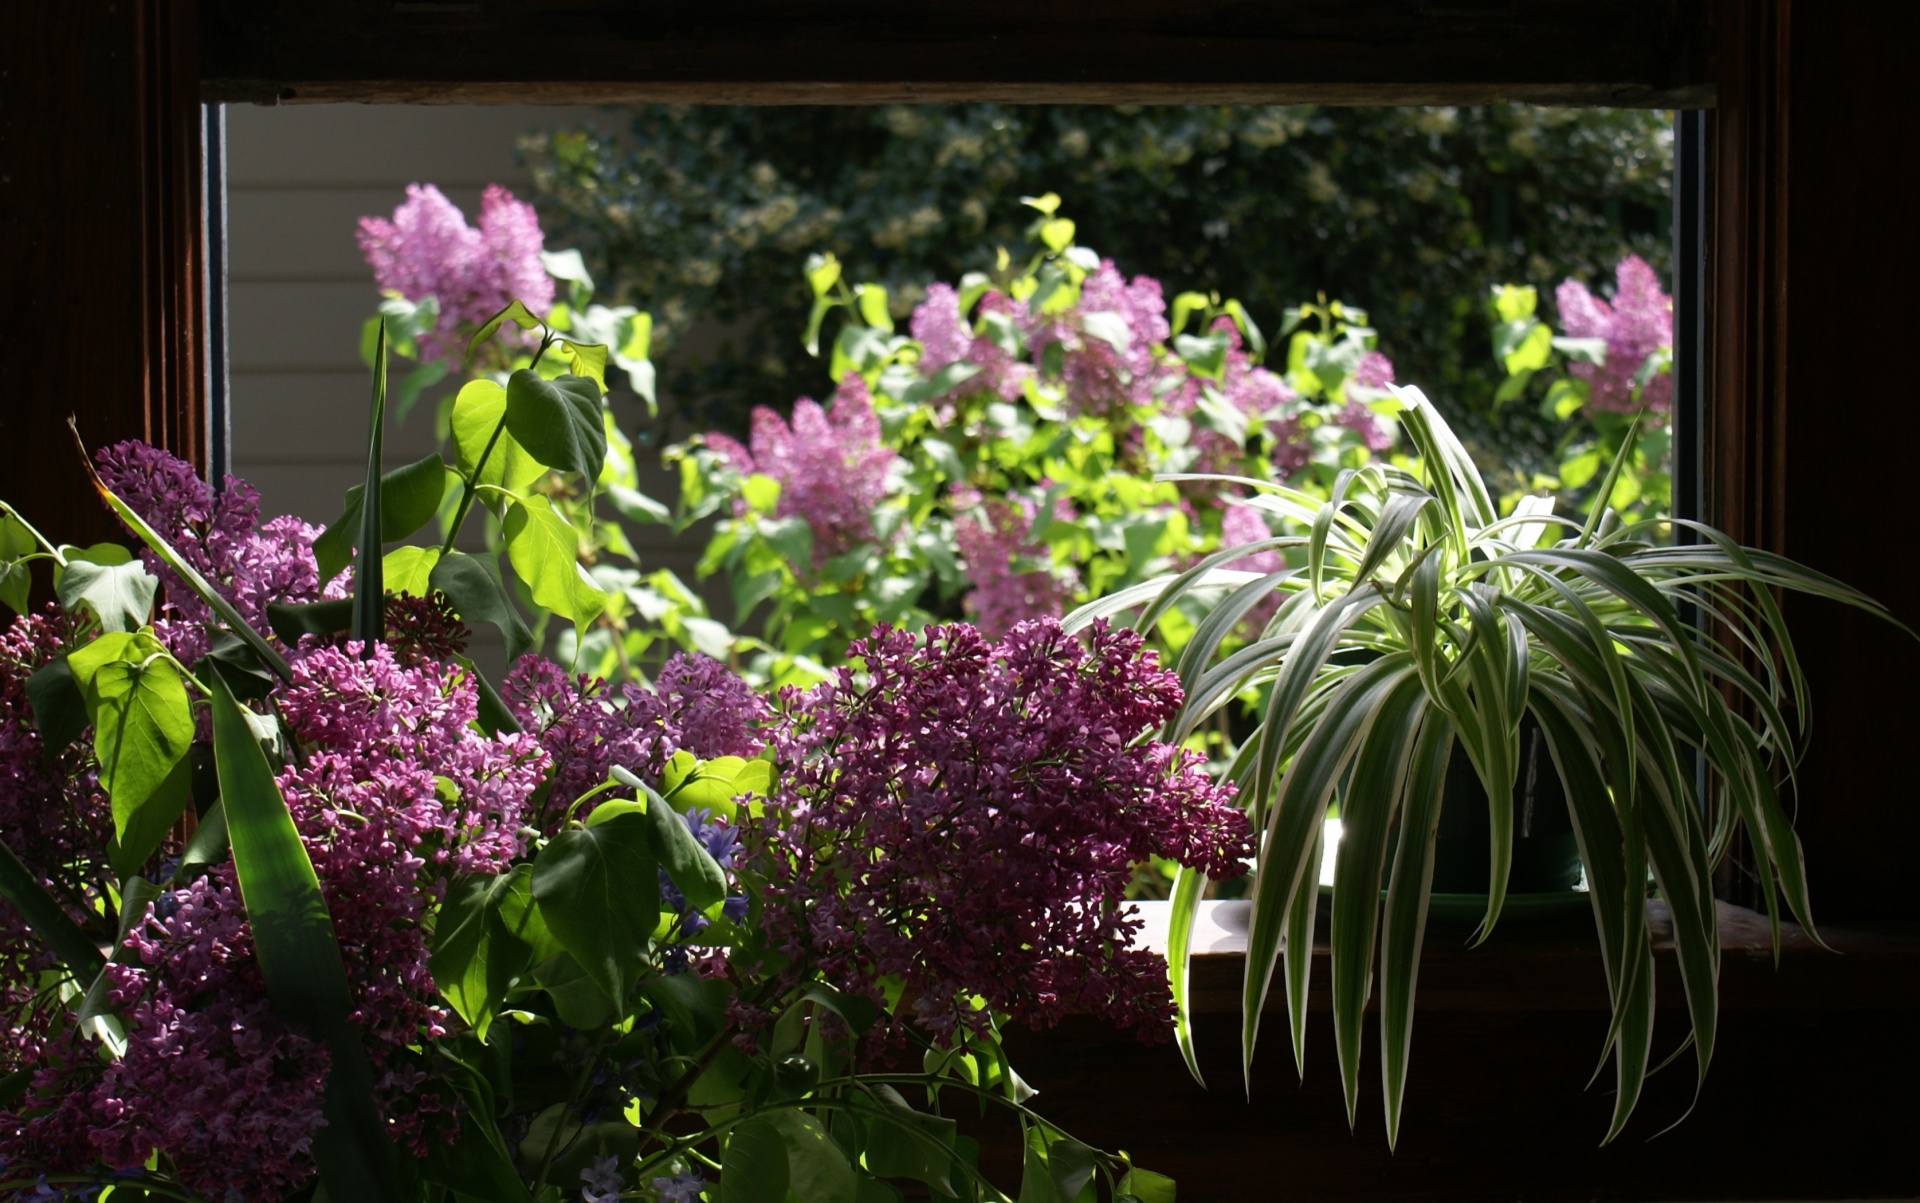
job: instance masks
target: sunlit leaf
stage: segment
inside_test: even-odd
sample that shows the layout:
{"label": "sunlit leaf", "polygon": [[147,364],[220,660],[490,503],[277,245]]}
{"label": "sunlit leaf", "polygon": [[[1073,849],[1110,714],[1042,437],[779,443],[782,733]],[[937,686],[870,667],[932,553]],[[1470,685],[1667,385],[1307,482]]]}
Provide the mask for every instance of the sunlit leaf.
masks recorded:
{"label": "sunlit leaf", "polygon": [[56,593],[63,609],[72,614],[83,606],[93,614],[105,632],[131,632],[147,624],[159,583],[129,551],[113,543],[85,549],[66,548],[66,563],[58,575]]}
{"label": "sunlit leaf", "polygon": [[583,628],[605,609],[606,596],[578,564],[579,534],[553,509],[547,497],[537,495],[514,503],[509,509],[504,526],[508,558],[519,578],[527,584],[535,603]]}

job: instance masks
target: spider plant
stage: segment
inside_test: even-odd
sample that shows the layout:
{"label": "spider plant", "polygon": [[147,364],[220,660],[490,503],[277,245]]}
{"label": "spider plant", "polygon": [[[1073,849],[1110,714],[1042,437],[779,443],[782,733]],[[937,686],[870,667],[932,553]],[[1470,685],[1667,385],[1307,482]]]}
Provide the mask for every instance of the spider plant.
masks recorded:
{"label": "spider plant", "polygon": [[[1076,624],[1144,606],[1137,623],[1148,629],[1180,599],[1209,590],[1217,598],[1177,664],[1188,700],[1167,735],[1177,743],[1238,697],[1258,696],[1258,728],[1241,744],[1230,769],[1262,840],[1254,873],[1243,1007],[1243,1071],[1250,1072],[1262,1006],[1280,962],[1297,1069],[1301,1066],[1325,818],[1336,803],[1341,821],[1329,920],[1334,1029],[1350,1127],[1354,1120],[1364,1016],[1378,960],[1386,1129],[1397,1140],[1443,783],[1451,756],[1465,754],[1489,798],[1491,870],[1480,941],[1501,917],[1513,847],[1513,796],[1523,715],[1535,717],[1562,783],[1584,866],[1613,1011],[1600,1066],[1611,1054],[1618,1090],[1607,1141],[1622,1131],[1649,1071],[1655,976],[1646,905],[1650,885],[1669,907],[1700,1080],[1714,1054],[1719,956],[1711,873],[1742,829],[1759,864],[1778,951],[1779,897],[1812,934],[1801,850],[1775,782],[1791,774],[1807,718],[1805,685],[1774,591],[1787,588],[1843,602],[1892,621],[1879,604],[1833,579],[1694,522],[1665,519],[1693,541],[1659,546],[1659,521],[1627,522],[1598,504],[1584,521],[1552,514],[1549,499],[1528,499],[1503,519],[1463,446],[1418,388],[1395,390],[1420,458],[1417,472],[1378,462],[1338,475],[1327,500],[1261,479],[1198,477],[1251,490],[1253,503],[1303,531],[1221,551],[1176,577],[1137,586],[1079,610]],[[1172,963],[1182,1051],[1198,1077],[1186,1007],[1188,937],[1202,881],[1190,874],[1174,882]],[[1277,594],[1278,607],[1253,639],[1221,655],[1226,637]],[[1221,566],[1264,548],[1281,549],[1288,566],[1258,575]],[[1698,788],[1694,758],[1708,766],[1714,789]],[[1618,460],[1597,495],[1610,496]]]}

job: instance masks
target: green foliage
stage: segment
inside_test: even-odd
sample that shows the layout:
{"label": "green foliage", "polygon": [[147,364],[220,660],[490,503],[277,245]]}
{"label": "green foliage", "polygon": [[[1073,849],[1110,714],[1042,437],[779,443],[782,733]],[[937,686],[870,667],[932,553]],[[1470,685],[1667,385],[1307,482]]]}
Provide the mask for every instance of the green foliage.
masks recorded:
{"label": "green foliage", "polygon": [[[1558,336],[1548,322],[1536,314],[1536,293],[1532,287],[1501,285],[1492,290],[1493,344],[1507,376],[1495,396],[1496,405],[1514,404],[1537,411],[1540,431],[1554,438],[1552,459],[1528,476],[1510,473],[1511,488],[1499,499],[1503,512],[1511,512],[1523,495],[1553,493],[1564,512],[1615,511],[1631,519],[1656,520],[1666,516],[1672,503],[1672,426],[1664,410],[1619,412],[1591,405],[1589,383],[1568,370],[1573,363],[1604,365],[1609,351],[1605,339]],[[1635,405],[1641,405],[1649,383],[1672,374],[1672,351],[1667,347],[1655,351],[1636,367]]]}
{"label": "green foliage", "polygon": [[[992,247],[1017,247],[1026,235],[1013,199],[1055,190],[1071,199],[1074,217],[1051,235],[1098,245],[1128,270],[1159,276],[1174,290],[1239,297],[1254,311],[1271,312],[1315,292],[1368,298],[1403,379],[1415,379],[1466,408],[1474,444],[1531,472],[1550,448],[1522,411],[1495,408],[1477,302],[1493,284],[1512,279],[1598,278],[1630,250],[1665,272],[1670,204],[1670,128],[1663,112],[1532,108],[1157,107],[970,104],[878,107],[641,107],[617,128],[545,130],[524,142],[550,229],[584,250],[604,293],[651,309],[659,321],[674,438],[705,429],[742,430],[749,399],[814,395],[828,384],[792,337],[825,285],[797,286],[789,265],[808,252],[830,252],[847,277],[881,284],[896,322],[913,308],[927,282],[992,268]],[[715,320],[726,331],[708,355],[677,345],[693,323]]]}
{"label": "green foliage", "polygon": [[[106,881],[45,880],[0,844],[0,893],[63,964],[44,979],[104,1063],[126,1052],[101,949],[125,959],[124,937],[168,888],[153,867],[166,853],[175,888],[231,857],[258,968],[274,1012],[325,1045],[329,1064],[312,1151],[324,1197],[420,1203],[456,1198],[518,1203],[572,1196],[586,1175],[620,1172],[630,1192],[673,1174],[724,1175],[706,1197],[865,1201],[900,1197],[889,1179],[911,1178],[954,1200],[1005,1200],[978,1172],[978,1148],[946,1113],[956,1101],[1006,1105],[1025,1129],[1036,1125],[993,1031],[961,1033],[918,1074],[860,1070],[855,1055],[881,1008],[809,976],[783,983],[787,957],[756,928],[753,870],[716,861],[703,815],[757,819],[774,779],[772,760],[675,754],[652,782],[618,767],[545,830],[522,829],[525,851],[499,873],[453,879],[424,915],[434,985],[464,1026],[397,1053],[465,1102],[455,1141],[416,1158],[396,1155],[380,1110],[328,902],[277,775],[314,752],[295,738],[271,692],[293,672],[272,644],[166,540],[96,478],[104,502],[209,611],[206,657],[183,666],[149,626],[155,585],[139,568],[129,549],[50,547],[8,508],[0,536],[11,567],[49,560],[71,619],[69,646],[25,683],[39,733],[52,753],[93,729],[92,763],[113,812]],[[267,607],[272,632],[285,642],[363,631],[396,592],[439,592],[466,621],[494,623],[517,642],[556,617],[611,635],[606,617],[678,582],[608,573],[625,537],[595,510],[601,488],[625,513],[668,514],[635,490],[631,449],[605,415],[601,380],[618,357],[511,307],[499,321],[534,322],[538,346],[462,390],[449,411],[455,465],[435,457],[383,472],[384,371],[376,368],[365,483],[348,497],[337,556],[356,558],[356,598]],[[1048,1131],[1041,1162],[1048,1181],[1084,1185],[1076,1197],[1115,1199],[1132,1167]],[[186,1197],[162,1148],[139,1179],[115,1174],[110,1191]],[[513,718],[471,663],[453,654],[447,671],[474,674],[482,729],[513,730]],[[736,1048],[736,1007],[774,1017],[760,1049]],[[477,514],[494,549],[483,555],[451,550],[464,522]],[[688,958],[722,946],[730,953],[723,978],[689,972]],[[681,593],[657,614],[698,633],[696,602]],[[211,766],[195,755],[196,705],[211,710]],[[389,546],[439,515],[444,544]],[[863,318],[880,314],[872,290],[850,294]],[[371,340],[376,363],[385,360],[383,325]]]}
{"label": "green foliage", "polygon": [[159,583],[127,549],[110,543],[86,549],[62,548],[66,560],[56,574],[55,592],[64,610],[72,612],[84,606],[105,631],[122,633],[136,630],[147,624]]}
{"label": "green foliage", "polygon": [[[1172,298],[1168,333],[1132,328],[1145,319],[1083,303],[1083,291],[1101,259],[1073,242],[1057,195],[1026,200],[1040,215],[1028,231],[1040,244],[1022,265],[1002,253],[997,270],[961,279],[962,329],[994,347],[947,364],[928,364],[922,343],[875,321],[878,286],[850,283],[831,256],[809,259],[805,273],[815,295],[807,337],[837,323],[832,353],[843,389],[869,398],[879,431],[876,456],[847,466],[848,491],[871,501],[870,522],[856,533],[821,527],[818,498],[787,495],[782,480],[744,467],[721,439],[704,438],[667,450],[681,471],[676,526],[720,515],[698,571],[726,576],[743,634],[733,637],[732,654],[753,674],[779,683],[817,680],[854,639],[881,622],[910,627],[965,616],[990,629],[1122,590],[1219,548],[1231,489],[1195,488],[1182,474],[1206,467],[1317,490],[1374,456],[1358,426],[1392,439],[1392,417],[1371,412],[1385,392],[1354,374],[1378,340],[1365,312],[1334,300],[1288,308],[1281,323],[1285,363],[1270,373],[1260,364],[1267,340],[1240,303],[1194,293]],[[1060,336],[1038,348],[1003,308],[1001,298],[1013,298],[1060,325]],[[1176,651],[1189,627],[1170,621],[1159,631],[1163,654]],[[795,419],[793,455],[832,454],[808,442]],[[1119,384],[1083,384],[1098,371],[1114,372]],[[1010,391],[999,383],[1009,371],[1025,373]]]}

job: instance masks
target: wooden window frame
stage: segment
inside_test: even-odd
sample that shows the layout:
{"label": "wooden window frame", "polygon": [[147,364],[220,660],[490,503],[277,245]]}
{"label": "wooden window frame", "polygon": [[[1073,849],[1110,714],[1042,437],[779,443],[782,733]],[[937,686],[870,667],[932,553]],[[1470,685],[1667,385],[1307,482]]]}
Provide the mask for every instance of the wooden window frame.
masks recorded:
{"label": "wooden window frame", "polygon": [[[0,49],[0,325],[28,335],[35,353],[0,353],[0,493],[39,508],[47,526],[75,543],[115,536],[68,450],[67,413],[90,444],[145,437],[206,465],[217,453],[207,417],[214,376],[202,201],[203,102],[546,102],[863,103],[991,99],[1015,102],[1469,104],[1501,100],[1710,109],[1703,275],[1701,501],[1706,517],[1744,542],[1798,556],[1873,591],[1920,628],[1920,556],[1888,557],[1880,534],[1847,516],[1908,509],[1898,472],[1839,474],[1859,436],[1820,416],[1815,364],[1864,321],[1885,357],[1920,314],[1896,273],[1920,260],[1920,240],[1897,207],[1920,155],[1906,66],[1920,31],[1911,0],[1527,0],[1060,0],[879,7],[842,0],[741,0],[729,5],[644,5],[625,0],[123,0],[17,6]],[[1189,1144],[1246,1151],[1178,1168],[1190,1197],[1249,1198],[1248,1165],[1280,1165],[1271,1190],[1288,1198],[1433,1197],[1436,1193],[1764,1198],[1920,1194],[1899,1107],[1887,1107],[1920,1068],[1915,892],[1906,868],[1920,835],[1904,731],[1920,708],[1920,651],[1874,627],[1793,601],[1821,723],[1800,777],[1801,827],[1821,913],[1850,922],[1848,959],[1795,950],[1774,975],[1735,922],[1723,986],[1732,1021],[1702,1113],[1660,1142],[1587,1155],[1605,1099],[1568,1107],[1538,1067],[1573,1046],[1589,1064],[1605,1020],[1590,932],[1539,933],[1470,955],[1439,951],[1426,975],[1417,1079],[1460,1083],[1460,1096],[1433,1100],[1390,1160],[1376,1134],[1339,1135],[1326,1046],[1310,1046],[1312,1093],[1293,1091],[1283,1056],[1265,1060],[1261,1109],[1191,1109],[1207,1129],[1166,1116],[1185,1076],[1176,1059],[1117,1058],[1119,1078],[1086,1071],[1089,1060],[1122,1051],[1077,1028],[1030,1050],[1037,1071],[1081,1076],[1090,1137],[1129,1140],[1165,1121]],[[1856,388],[1848,418],[1895,428],[1904,400]],[[1791,1173],[1778,1144],[1812,1133],[1821,1166]],[[1866,157],[1872,114],[1893,114],[1885,153]],[[1843,313],[1834,296],[1871,283],[1869,316]],[[1080,1130],[1073,1087],[1051,1087],[1057,1118]]]}

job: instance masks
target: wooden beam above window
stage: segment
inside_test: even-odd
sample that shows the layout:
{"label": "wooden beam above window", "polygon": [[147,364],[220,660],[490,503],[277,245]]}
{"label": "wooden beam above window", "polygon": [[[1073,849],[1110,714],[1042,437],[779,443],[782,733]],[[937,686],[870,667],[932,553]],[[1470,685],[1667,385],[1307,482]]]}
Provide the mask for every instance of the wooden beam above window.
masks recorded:
{"label": "wooden beam above window", "polygon": [[205,99],[230,102],[579,103],[679,102],[781,104],[974,101],[1120,103],[1473,104],[1507,100],[1559,104],[1705,108],[1713,104],[1713,6],[1710,0],[1168,0],[973,0],[969,3],[879,7],[840,0],[741,0],[728,4],[642,4],[629,0],[519,0],[515,3],[370,0],[211,0],[203,5],[202,74]]}

